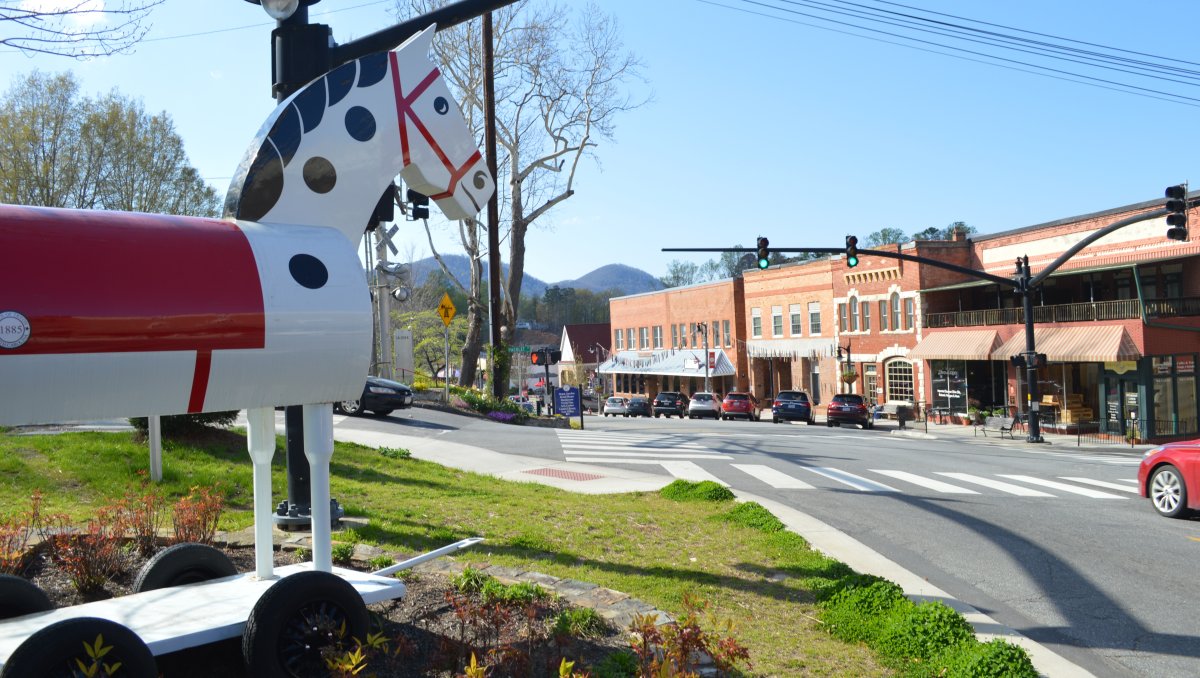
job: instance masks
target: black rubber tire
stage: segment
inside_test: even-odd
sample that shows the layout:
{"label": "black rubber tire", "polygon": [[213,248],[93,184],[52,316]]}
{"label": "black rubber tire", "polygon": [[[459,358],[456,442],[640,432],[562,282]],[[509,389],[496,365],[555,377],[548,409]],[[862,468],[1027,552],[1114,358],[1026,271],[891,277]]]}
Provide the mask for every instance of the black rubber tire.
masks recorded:
{"label": "black rubber tire", "polygon": [[257,678],[284,678],[308,675],[311,671],[324,676],[325,666],[320,654],[322,650],[339,641],[335,636],[344,623],[346,636],[339,640],[347,651],[353,648],[355,638],[365,642],[369,627],[369,616],[362,598],[348,582],[331,573],[316,571],[305,571],[285,577],[268,589],[256,603],[247,621],[242,638],[243,655],[248,674]]}
{"label": "black rubber tire", "polygon": [[211,546],[197,543],[180,543],[162,550],[145,563],[139,572],[134,584],[134,592],[142,592],[182,585],[202,582],[238,574],[238,570],[225,553]]}
{"label": "black rubber tire", "polygon": [[816,419],[809,419],[805,421],[806,425],[812,425],[816,423],[815,420]]}
{"label": "black rubber tire", "polygon": [[61,621],[46,627],[29,636],[10,656],[0,672],[0,678],[55,678],[81,675],[75,661],[80,660],[86,666],[92,663],[83,646],[96,644],[98,636],[102,636],[102,646],[112,648],[99,660],[105,665],[121,664],[117,675],[129,678],[157,678],[158,672],[154,657],[144,642],[129,629],[113,621],[90,617],[80,617]]}
{"label": "black rubber tire", "polygon": [[373,410],[372,413],[374,416],[381,417],[388,416],[395,410],[391,409],[384,409],[382,410]]}
{"label": "black rubber tire", "polygon": [[19,576],[4,574],[0,574],[0,619],[8,619],[34,613],[48,611],[55,608],[45,592],[32,582]]}
{"label": "black rubber tire", "polygon": [[1165,517],[1172,518],[1179,518],[1189,514],[1188,503],[1187,487],[1181,472],[1175,467],[1171,465],[1164,465],[1156,469],[1151,476],[1147,484],[1147,493],[1156,512]]}
{"label": "black rubber tire", "polygon": [[829,420],[827,420],[826,425],[827,423],[827,427],[833,427],[833,422]]}

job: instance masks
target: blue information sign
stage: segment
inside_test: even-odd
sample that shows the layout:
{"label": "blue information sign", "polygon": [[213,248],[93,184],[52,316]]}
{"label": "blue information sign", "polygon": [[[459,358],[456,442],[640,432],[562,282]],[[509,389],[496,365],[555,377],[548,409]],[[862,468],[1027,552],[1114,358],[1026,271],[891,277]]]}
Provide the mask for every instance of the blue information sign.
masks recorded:
{"label": "blue information sign", "polygon": [[582,412],[581,407],[581,393],[579,389],[571,386],[566,386],[554,390],[554,397],[555,413],[566,417],[581,416]]}

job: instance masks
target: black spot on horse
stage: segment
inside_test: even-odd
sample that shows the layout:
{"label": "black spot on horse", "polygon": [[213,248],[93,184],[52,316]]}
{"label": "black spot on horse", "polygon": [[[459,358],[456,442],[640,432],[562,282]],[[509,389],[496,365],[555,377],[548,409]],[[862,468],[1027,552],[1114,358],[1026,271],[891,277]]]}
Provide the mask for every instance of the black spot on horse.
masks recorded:
{"label": "black spot on horse", "polygon": [[[277,148],[284,166],[288,165],[299,147],[302,138],[300,114],[294,103],[283,110],[273,126],[268,136],[272,144]],[[264,151],[260,148],[260,154]]]}
{"label": "black spot on horse", "polygon": [[306,134],[318,127],[323,117],[326,108],[325,93],[325,88],[317,85],[313,85],[305,88],[299,92],[293,101],[293,105],[298,109],[303,122],[303,130]]}
{"label": "black spot on horse", "polygon": [[317,257],[307,254],[296,254],[289,260],[289,271],[294,280],[303,287],[310,289],[319,289],[327,283],[329,276],[327,267]]}
{"label": "black spot on horse", "polygon": [[434,110],[440,115],[444,115],[448,113],[449,109],[449,104],[446,98],[439,96],[434,99]]}
{"label": "black spot on horse", "polygon": [[333,189],[336,183],[336,170],[330,161],[320,156],[316,156],[306,161],[303,170],[303,177],[306,184],[313,192],[324,194]]}
{"label": "black spot on horse", "polygon": [[476,172],[473,176],[473,184],[476,189],[483,190],[487,185],[487,174],[482,170]]}
{"label": "black spot on horse", "polygon": [[388,64],[388,53],[384,52],[378,52],[359,59],[359,80],[357,86],[361,88],[369,87],[381,81],[387,72]]}
{"label": "black spot on horse", "polygon": [[284,184],[284,164],[273,144],[265,140],[263,145],[247,172],[237,204],[236,218],[251,221],[258,221],[272,209],[281,197]]}
{"label": "black spot on horse", "polygon": [[338,67],[326,75],[326,82],[328,90],[328,100],[329,106],[333,106],[342,100],[348,93],[352,87],[357,73],[357,62],[352,61]]}
{"label": "black spot on horse", "polygon": [[351,137],[360,142],[365,142],[373,138],[376,132],[376,120],[369,110],[360,106],[353,106],[345,113],[345,126]]}

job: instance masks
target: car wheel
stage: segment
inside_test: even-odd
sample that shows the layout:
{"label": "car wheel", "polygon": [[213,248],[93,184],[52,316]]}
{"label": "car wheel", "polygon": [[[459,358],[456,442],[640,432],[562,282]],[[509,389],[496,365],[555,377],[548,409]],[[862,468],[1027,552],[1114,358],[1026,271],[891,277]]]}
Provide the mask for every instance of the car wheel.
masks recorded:
{"label": "car wheel", "polygon": [[1151,477],[1149,483],[1148,494],[1153,506],[1158,513],[1166,517],[1175,518],[1180,517],[1187,512],[1187,488],[1179,471],[1175,466],[1167,465],[1158,468]]}
{"label": "car wheel", "polygon": [[809,419],[807,420],[806,421],[806,425],[812,425],[816,423],[815,420],[816,419]]}
{"label": "car wheel", "polygon": [[827,427],[833,427],[833,423],[831,420],[827,420],[826,425],[827,423]]}
{"label": "car wheel", "polygon": [[778,418],[774,417],[772,417],[772,423],[777,424],[778,424],[780,420]]}
{"label": "car wheel", "polygon": [[362,409],[361,404],[359,400],[348,400],[334,403],[334,409],[342,414],[353,416],[361,413]]}

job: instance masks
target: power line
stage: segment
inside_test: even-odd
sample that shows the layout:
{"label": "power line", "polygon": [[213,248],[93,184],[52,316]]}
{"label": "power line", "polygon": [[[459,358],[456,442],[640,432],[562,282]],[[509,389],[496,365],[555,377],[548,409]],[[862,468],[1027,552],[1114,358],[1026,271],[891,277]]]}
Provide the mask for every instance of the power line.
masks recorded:
{"label": "power line", "polygon": [[[1011,70],[1090,86],[1195,107],[1200,106],[1200,99],[1188,96],[1042,65],[963,48],[861,25],[850,21],[843,21],[754,0],[736,0],[742,3],[847,27],[852,29],[885,35],[899,39],[982,57],[978,59],[919,46],[879,38],[777,15],[725,4],[712,0],[695,0],[698,2],[753,15],[874,41]],[[1170,78],[1134,73],[1141,77],[1153,77],[1174,81]],[[1039,56],[1054,56],[1034,51]],[[803,4],[794,0],[789,4]],[[1008,64],[1029,67],[1020,68]],[[1100,67],[1093,64],[1084,65]]]}

